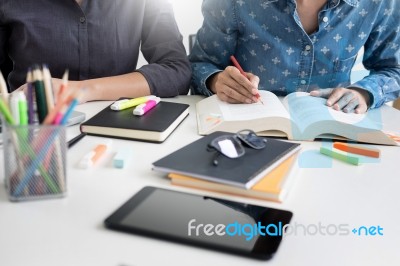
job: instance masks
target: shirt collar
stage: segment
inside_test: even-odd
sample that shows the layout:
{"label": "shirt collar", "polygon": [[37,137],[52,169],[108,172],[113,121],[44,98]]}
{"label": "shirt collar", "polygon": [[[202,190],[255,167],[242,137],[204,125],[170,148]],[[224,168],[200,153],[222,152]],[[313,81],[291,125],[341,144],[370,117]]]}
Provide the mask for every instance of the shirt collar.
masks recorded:
{"label": "shirt collar", "polygon": [[[356,7],[358,7],[360,0],[342,0],[351,6]],[[339,0],[331,0],[334,2],[339,2]]]}
{"label": "shirt collar", "polygon": [[[359,5],[360,0],[342,0],[346,3],[351,6],[356,7]],[[341,0],[328,0],[328,5],[333,6],[337,6],[338,4]],[[294,3],[296,3],[296,1],[294,0],[290,0]],[[276,2],[273,0],[271,1],[267,1],[270,2]]]}
{"label": "shirt collar", "polygon": [[[344,0],[342,1],[353,7],[357,7],[360,2],[360,0]],[[331,0],[327,3],[330,4],[332,6],[337,6],[341,0]]]}

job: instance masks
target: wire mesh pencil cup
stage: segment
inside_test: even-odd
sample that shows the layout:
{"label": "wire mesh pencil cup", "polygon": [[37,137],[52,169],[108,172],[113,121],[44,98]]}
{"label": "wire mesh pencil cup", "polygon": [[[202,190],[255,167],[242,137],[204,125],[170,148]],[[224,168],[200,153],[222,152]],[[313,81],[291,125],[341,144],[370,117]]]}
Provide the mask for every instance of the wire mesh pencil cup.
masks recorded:
{"label": "wire mesh pencil cup", "polygon": [[5,169],[5,185],[8,196],[11,201],[20,201],[38,199],[55,198],[64,196],[67,190],[66,185],[66,131],[65,126],[41,125],[17,126],[13,126],[3,123],[4,171]]}

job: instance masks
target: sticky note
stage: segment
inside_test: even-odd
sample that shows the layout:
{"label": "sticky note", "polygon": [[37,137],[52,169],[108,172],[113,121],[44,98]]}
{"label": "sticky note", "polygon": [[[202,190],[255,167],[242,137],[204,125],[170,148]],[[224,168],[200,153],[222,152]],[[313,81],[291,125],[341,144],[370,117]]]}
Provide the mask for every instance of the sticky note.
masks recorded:
{"label": "sticky note", "polygon": [[362,146],[358,145],[354,145],[345,143],[335,142],[333,145],[334,148],[347,152],[361,155],[375,158],[379,158],[380,156],[380,151],[379,149]]}
{"label": "sticky note", "polygon": [[334,149],[330,149],[325,147],[321,147],[320,149],[320,153],[331,157],[354,165],[359,165],[360,163],[360,158],[355,156],[353,156],[343,153],[339,151],[335,151]]}

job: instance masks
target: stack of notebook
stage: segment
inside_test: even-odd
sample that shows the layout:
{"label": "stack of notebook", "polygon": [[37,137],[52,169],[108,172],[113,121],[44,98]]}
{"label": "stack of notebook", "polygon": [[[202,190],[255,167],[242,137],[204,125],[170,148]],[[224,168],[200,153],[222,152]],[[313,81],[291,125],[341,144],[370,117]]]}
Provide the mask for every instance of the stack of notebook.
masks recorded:
{"label": "stack of notebook", "polygon": [[256,150],[245,146],[245,153],[242,157],[231,159],[222,155],[218,157],[219,164],[216,167],[213,163],[216,154],[208,148],[208,144],[217,137],[226,134],[232,134],[225,132],[215,132],[196,141],[180,149],[153,163],[153,170],[160,171],[166,173],[171,180],[172,184],[236,195],[280,202],[286,197],[296,175],[297,163],[296,157],[300,148],[300,144],[298,144],[271,138],[267,138],[266,147],[260,150]]}

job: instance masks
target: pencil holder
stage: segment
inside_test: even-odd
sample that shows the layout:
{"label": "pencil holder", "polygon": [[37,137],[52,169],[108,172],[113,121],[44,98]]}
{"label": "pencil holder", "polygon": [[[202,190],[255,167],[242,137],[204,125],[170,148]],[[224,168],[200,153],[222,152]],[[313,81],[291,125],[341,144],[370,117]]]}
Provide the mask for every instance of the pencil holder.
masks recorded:
{"label": "pencil holder", "polygon": [[48,126],[40,125],[18,126],[11,126],[4,123],[3,128],[4,161],[5,177],[5,185],[8,196],[11,201],[19,201],[61,197],[65,195],[66,191],[66,151],[65,126]]}

